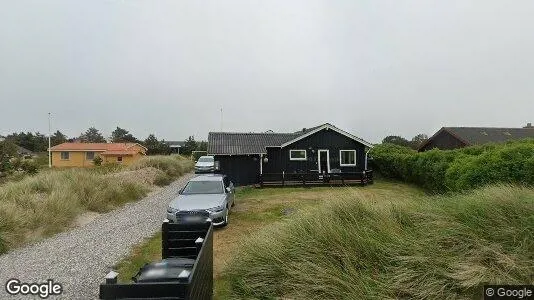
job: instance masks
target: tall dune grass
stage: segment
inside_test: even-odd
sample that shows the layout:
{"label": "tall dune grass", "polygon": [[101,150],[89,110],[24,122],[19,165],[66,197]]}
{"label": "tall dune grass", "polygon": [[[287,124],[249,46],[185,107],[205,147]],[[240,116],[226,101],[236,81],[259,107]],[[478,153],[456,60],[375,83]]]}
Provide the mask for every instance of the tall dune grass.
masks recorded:
{"label": "tall dune grass", "polygon": [[476,190],[468,194],[433,196],[423,196],[418,199],[398,199],[381,204],[380,199],[359,199],[356,193],[303,212],[293,218],[266,228],[260,233],[245,241],[229,266],[227,277],[232,287],[232,299],[268,299],[281,297],[291,299],[443,299],[480,298],[483,284],[533,284],[534,278],[534,189],[500,185]]}
{"label": "tall dune grass", "polygon": [[0,254],[11,248],[58,232],[69,226],[78,214],[88,211],[105,212],[130,201],[136,200],[144,196],[148,191],[143,185],[107,177],[86,170],[73,169],[61,171],[47,171],[32,177],[28,177],[18,182],[12,182],[0,186]]}
{"label": "tall dune grass", "polygon": [[171,179],[176,178],[192,170],[194,165],[193,161],[184,157],[180,155],[170,155],[168,156],[158,155],[156,156],[148,156],[144,157],[130,165],[128,169],[133,170],[140,169],[148,167],[153,167],[161,170],[165,172],[166,176]]}

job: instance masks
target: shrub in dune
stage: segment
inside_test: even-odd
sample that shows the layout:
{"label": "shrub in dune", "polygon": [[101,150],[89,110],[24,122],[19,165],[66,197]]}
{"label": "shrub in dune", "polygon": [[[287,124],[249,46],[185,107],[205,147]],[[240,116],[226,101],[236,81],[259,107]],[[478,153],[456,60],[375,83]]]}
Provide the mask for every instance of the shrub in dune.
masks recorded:
{"label": "shrub in dune", "polygon": [[531,283],[534,272],[534,217],[534,189],[502,185],[479,189],[469,193],[453,195],[423,196],[419,199],[405,199],[379,208],[374,204],[349,196],[303,212],[293,218],[270,226],[243,242],[235,258],[229,265],[226,276],[230,282],[233,299],[272,299],[277,298],[300,299],[468,299],[480,297],[483,284],[522,284]]}
{"label": "shrub in dune", "polygon": [[171,178],[176,178],[192,170],[194,164],[191,160],[184,158],[179,155],[173,155],[167,156],[159,155],[157,156],[147,156],[140,159],[131,165],[129,168],[133,170],[140,169],[148,167],[153,167],[163,171]]}

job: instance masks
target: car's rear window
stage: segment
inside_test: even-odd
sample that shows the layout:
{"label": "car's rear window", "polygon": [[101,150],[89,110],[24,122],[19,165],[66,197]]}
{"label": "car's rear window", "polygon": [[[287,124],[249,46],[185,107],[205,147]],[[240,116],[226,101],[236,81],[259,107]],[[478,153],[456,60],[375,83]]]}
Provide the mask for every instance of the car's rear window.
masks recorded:
{"label": "car's rear window", "polygon": [[218,194],[223,193],[222,183],[219,181],[192,181],[187,184],[182,193],[185,194]]}
{"label": "car's rear window", "polygon": [[212,157],[200,157],[198,160],[198,162],[213,162],[214,160],[214,158]]}

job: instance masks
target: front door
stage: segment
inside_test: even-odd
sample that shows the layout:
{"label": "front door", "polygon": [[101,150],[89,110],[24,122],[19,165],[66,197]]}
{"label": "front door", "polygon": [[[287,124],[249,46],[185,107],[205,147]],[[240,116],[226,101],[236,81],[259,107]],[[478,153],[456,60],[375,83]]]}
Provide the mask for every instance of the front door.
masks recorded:
{"label": "front door", "polygon": [[329,150],[318,150],[318,161],[319,173],[328,173],[330,172],[329,155]]}

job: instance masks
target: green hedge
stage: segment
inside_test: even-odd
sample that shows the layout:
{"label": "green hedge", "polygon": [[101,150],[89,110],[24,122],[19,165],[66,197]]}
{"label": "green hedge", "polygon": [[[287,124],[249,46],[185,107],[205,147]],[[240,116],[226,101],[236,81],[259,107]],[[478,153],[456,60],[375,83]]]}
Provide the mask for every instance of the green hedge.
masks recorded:
{"label": "green hedge", "polygon": [[446,151],[436,149],[420,153],[405,147],[389,144],[377,145],[371,152],[373,159],[373,168],[385,177],[398,179],[416,184],[434,192],[459,191],[469,189],[488,184],[499,182],[525,184],[530,185],[534,184],[534,140],[524,140],[499,144],[493,144]]}

